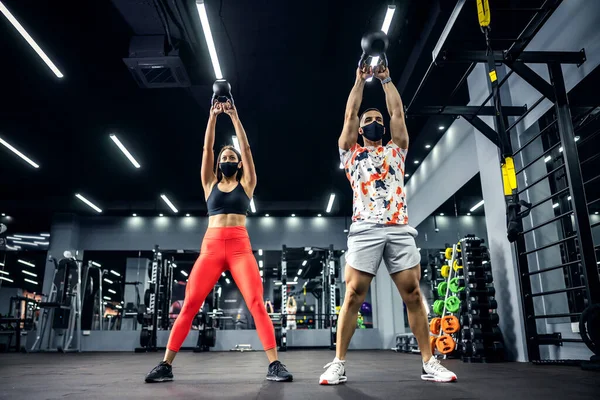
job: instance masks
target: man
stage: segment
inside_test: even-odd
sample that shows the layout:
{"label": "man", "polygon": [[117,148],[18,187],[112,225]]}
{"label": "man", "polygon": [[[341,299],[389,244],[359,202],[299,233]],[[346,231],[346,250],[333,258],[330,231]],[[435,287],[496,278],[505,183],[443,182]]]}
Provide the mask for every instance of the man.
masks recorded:
{"label": "man", "polygon": [[[456,375],[441,365],[431,352],[427,316],[419,287],[420,273],[420,255],[415,244],[416,230],[408,225],[408,220],[404,187],[404,169],[409,140],[401,98],[390,77],[389,69],[379,64],[374,70],[370,66],[358,67],[356,74],[356,80],[347,103],[343,130],[338,142],[341,160],[353,190],[353,222],[349,231],[345,270],[346,290],[345,299],[338,318],[336,358],[324,367],[328,369],[320,376],[320,384],[338,384],[346,381],[345,365],[348,346],[355,329],[359,310],[364,301],[371,282],[383,260],[406,306],[410,327],[418,342],[423,361],[421,379],[442,382],[456,381]],[[382,147],[382,140],[386,133],[382,115],[377,109],[367,109],[359,118],[358,111],[361,104],[365,80],[373,75],[380,80],[384,90],[390,119],[391,141]],[[364,138],[364,148],[357,143],[359,133]]]}

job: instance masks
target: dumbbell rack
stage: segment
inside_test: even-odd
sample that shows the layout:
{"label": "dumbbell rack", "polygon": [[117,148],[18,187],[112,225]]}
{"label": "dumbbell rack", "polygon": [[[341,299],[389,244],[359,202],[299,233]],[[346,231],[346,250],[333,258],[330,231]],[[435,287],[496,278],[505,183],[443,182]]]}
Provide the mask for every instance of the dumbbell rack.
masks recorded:
{"label": "dumbbell rack", "polygon": [[485,240],[472,235],[468,235],[460,241],[461,250],[458,260],[458,265],[462,274],[462,283],[466,289],[459,293],[462,313],[460,334],[461,340],[459,348],[464,362],[487,362],[502,361],[504,357],[504,344],[502,334],[498,326],[499,317],[496,311],[497,307],[489,254],[487,248],[483,244]]}
{"label": "dumbbell rack", "polygon": [[[459,334],[459,316],[454,314],[460,313],[460,306],[452,308],[448,306],[448,299],[452,297],[456,301],[455,293],[450,290],[451,282],[455,277],[459,270],[453,267],[458,256],[458,246],[456,244],[451,248],[448,247],[445,251],[441,252],[444,263],[438,271],[435,267],[432,274],[432,289],[435,301],[434,303],[433,312],[439,316],[430,320],[430,343],[433,355],[437,351],[443,354],[444,358],[450,358],[457,355],[456,339]],[[455,322],[449,325],[444,322],[449,319]],[[445,346],[440,345],[440,340],[444,340]],[[434,329],[435,321],[437,321],[439,325]],[[442,307],[436,306],[437,303],[442,304]],[[454,330],[447,331],[445,330],[452,328]]]}

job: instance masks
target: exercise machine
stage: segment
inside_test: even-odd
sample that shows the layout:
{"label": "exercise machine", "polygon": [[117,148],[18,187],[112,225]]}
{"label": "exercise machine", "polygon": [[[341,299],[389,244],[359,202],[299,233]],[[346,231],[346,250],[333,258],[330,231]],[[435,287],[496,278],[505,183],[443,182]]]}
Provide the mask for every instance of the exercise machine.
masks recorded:
{"label": "exercise machine", "polygon": [[[48,301],[42,301],[39,306],[42,311],[39,314],[37,322],[37,337],[30,351],[36,351],[81,352],[81,279],[82,261],[75,258],[70,251],[64,251],[64,258],[58,261],[54,257],[50,257],[50,261],[54,264],[55,268],[50,294],[46,296]],[[45,348],[43,344],[49,322],[51,327],[47,337],[47,343]],[[54,348],[53,345],[56,341],[60,342]],[[75,345],[71,346],[75,337]]]}
{"label": "exercise machine", "polygon": [[82,304],[82,316],[81,325],[83,330],[103,330],[103,319],[105,311],[102,286],[103,282],[103,276],[105,272],[101,268],[94,265],[93,261],[89,260],[83,272],[83,288],[82,293],[83,297]]}
{"label": "exercise machine", "polygon": [[138,317],[141,321],[142,328],[140,334],[140,347],[135,349],[135,352],[157,352],[157,334],[159,319],[159,315],[158,298],[159,296],[162,271],[162,255],[159,250],[159,246],[155,245],[153,251],[153,257],[150,269],[148,271],[149,276],[148,289],[146,289],[144,296],[144,302],[146,307],[141,317]]}

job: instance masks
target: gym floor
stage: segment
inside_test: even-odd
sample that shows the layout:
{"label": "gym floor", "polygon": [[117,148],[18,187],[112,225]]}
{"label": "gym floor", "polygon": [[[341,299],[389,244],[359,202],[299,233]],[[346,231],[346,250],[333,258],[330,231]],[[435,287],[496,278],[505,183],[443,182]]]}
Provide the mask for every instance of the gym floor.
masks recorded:
{"label": "gym floor", "polygon": [[394,399],[522,399],[597,399],[600,388],[600,374],[566,366],[537,366],[526,363],[468,364],[458,360],[448,360],[443,363],[458,374],[458,382],[443,384],[421,381],[420,356],[389,351],[355,351],[350,353],[347,367],[348,383],[336,386],[321,386],[317,384],[323,365],[332,360],[334,353],[326,349],[282,352],[281,359],[296,376],[293,383],[273,383],[265,380],[267,363],[263,352],[234,353],[220,352],[200,353],[182,352],[174,363],[175,382],[148,384],[143,383],[144,376],[160,359],[163,354],[105,353],[58,354],[0,354],[0,399],[146,399],[150,398],[195,399]]}

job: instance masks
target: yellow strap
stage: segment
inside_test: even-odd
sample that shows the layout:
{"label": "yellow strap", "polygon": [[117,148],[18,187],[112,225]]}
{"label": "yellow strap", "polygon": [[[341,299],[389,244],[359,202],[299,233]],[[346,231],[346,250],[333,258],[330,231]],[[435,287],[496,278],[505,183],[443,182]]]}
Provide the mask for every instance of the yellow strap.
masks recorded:
{"label": "yellow strap", "polygon": [[489,4],[488,0],[477,0],[478,19],[481,27],[487,27],[490,25],[491,19]]}
{"label": "yellow strap", "polygon": [[505,157],[504,163],[501,167],[503,179],[504,192],[505,196],[511,195],[513,190],[517,188],[517,181],[513,157]]}
{"label": "yellow strap", "polygon": [[493,70],[489,72],[490,81],[493,83],[494,82],[497,80],[497,75],[495,70]]}

